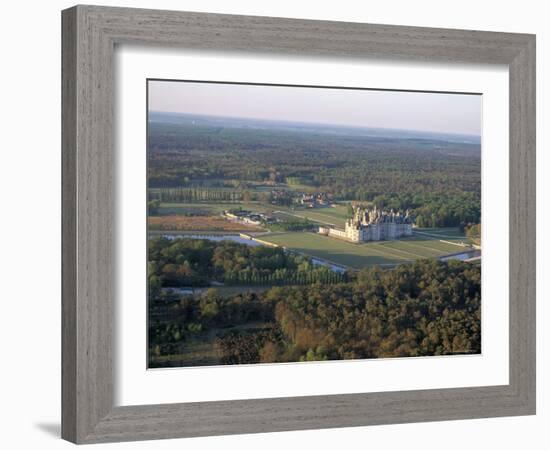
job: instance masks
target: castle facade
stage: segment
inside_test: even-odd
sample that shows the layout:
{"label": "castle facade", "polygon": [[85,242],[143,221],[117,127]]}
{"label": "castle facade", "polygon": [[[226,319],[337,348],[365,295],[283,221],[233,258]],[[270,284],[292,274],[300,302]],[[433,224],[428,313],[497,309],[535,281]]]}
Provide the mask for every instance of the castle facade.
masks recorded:
{"label": "castle facade", "polygon": [[353,208],[353,217],[346,221],[344,230],[327,227],[319,227],[318,233],[328,236],[355,242],[377,241],[384,240],[394,240],[404,236],[412,236],[412,230],[413,220],[408,210],[404,213],[391,211],[384,211],[375,207],[371,209],[358,206]]}

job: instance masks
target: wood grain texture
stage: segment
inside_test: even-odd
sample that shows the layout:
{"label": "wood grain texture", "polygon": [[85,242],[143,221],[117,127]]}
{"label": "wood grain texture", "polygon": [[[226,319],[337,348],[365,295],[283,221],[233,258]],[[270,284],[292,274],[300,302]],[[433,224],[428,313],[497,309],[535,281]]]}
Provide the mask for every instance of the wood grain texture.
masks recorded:
{"label": "wood grain texture", "polygon": [[510,151],[509,163],[510,171],[510,219],[509,224],[510,242],[510,278],[509,282],[510,300],[510,384],[516,388],[520,398],[535,409],[536,379],[536,311],[536,168],[536,120],[535,39],[532,39],[519,53],[509,65],[510,81],[510,129],[509,133]]}
{"label": "wood grain texture", "polygon": [[62,34],[64,38],[62,44],[62,184],[62,406],[62,436],[72,441],[76,441],[76,363],[77,357],[76,344],[77,340],[76,329],[76,314],[77,302],[76,279],[76,212],[77,208],[76,197],[76,81],[76,63],[77,59],[76,46],[76,10],[72,9],[62,15]]}
{"label": "wood grain texture", "polygon": [[[532,35],[380,25],[85,6],[78,6],[63,12],[62,102],[63,242],[62,351],[63,355],[62,436],[71,442],[85,443],[246,433],[531,414],[535,413],[535,39]],[[213,402],[113,407],[113,376],[112,359],[114,298],[113,221],[115,201],[113,167],[116,156],[113,134],[113,54],[115,44],[142,44],[179,47],[204,51],[249,52],[300,57],[404,59],[418,61],[507,64],[510,75],[510,384],[504,386]]]}

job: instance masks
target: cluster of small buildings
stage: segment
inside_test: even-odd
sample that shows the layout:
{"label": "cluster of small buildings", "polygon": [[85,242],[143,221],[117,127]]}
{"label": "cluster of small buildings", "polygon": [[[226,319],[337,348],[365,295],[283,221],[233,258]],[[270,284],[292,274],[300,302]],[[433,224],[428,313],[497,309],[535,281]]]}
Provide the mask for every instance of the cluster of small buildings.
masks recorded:
{"label": "cluster of small buildings", "polygon": [[310,208],[327,207],[332,206],[332,196],[324,192],[320,192],[318,193],[313,193],[311,194],[307,193],[303,193],[298,199],[298,203],[303,206]]}
{"label": "cluster of small buildings", "polygon": [[319,234],[346,240],[357,243],[358,242],[389,240],[394,240],[403,236],[411,236],[412,232],[413,220],[408,210],[403,213],[399,212],[394,212],[393,209],[388,212],[377,208],[370,209],[358,206],[353,208],[353,217],[346,221],[344,230],[323,226],[319,227]]}
{"label": "cluster of small buildings", "polygon": [[228,219],[237,221],[245,224],[258,226],[264,223],[270,224],[276,222],[276,219],[266,214],[262,213],[254,213],[250,211],[243,210],[239,210],[235,211],[225,210],[222,215]]}
{"label": "cluster of small buildings", "polygon": [[290,205],[292,202],[292,197],[291,193],[287,190],[281,189],[273,189],[275,190],[271,190],[270,194],[271,198],[271,203],[275,205]]}

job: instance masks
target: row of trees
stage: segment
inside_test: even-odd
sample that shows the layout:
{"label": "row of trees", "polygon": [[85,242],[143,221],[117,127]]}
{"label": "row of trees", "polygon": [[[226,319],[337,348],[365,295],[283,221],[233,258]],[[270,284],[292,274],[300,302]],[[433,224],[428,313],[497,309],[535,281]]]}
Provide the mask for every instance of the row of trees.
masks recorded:
{"label": "row of trees", "polygon": [[226,240],[217,242],[206,239],[196,239],[180,238],[172,240],[160,237],[148,241],[148,271],[150,295],[154,297],[162,287],[195,286],[207,286],[213,281],[222,282],[227,285],[301,285],[315,283],[338,283],[347,280],[347,274],[334,272],[325,266],[313,264],[308,257],[288,252],[278,247],[256,246],[254,247]]}
{"label": "row of trees", "polygon": [[281,268],[270,271],[262,271],[255,269],[246,269],[235,272],[231,271],[225,272],[223,276],[223,283],[229,285],[258,285],[262,286],[283,285],[306,285],[314,283],[319,283],[330,284],[339,283],[347,279],[344,273],[335,272],[324,266],[309,266],[308,269],[303,270]]}
{"label": "row of trees", "polygon": [[234,190],[199,187],[193,187],[187,188],[181,187],[173,188],[159,188],[154,193],[148,194],[155,200],[162,202],[186,203],[209,202],[235,202],[235,203],[243,201],[244,194],[242,191]]}

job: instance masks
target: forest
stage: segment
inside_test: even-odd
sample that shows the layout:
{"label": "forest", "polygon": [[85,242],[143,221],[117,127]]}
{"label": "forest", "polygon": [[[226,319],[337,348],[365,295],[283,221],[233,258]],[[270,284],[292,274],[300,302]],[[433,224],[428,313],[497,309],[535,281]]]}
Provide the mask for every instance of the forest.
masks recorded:
{"label": "forest", "polygon": [[274,200],[269,192],[258,192],[254,188],[257,183],[287,186],[291,189],[307,189],[331,193],[335,201],[366,201],[398,209],[413,209],[425,227],[446,226],[458,226],[462,223],[480,223],[480,168],[481,158],[479,142],[449,141],[443,136],[431,136],[401,137],[394,132],[386,136],[372,136],[365,131],[351,130],[348,134],[337,128],[330,133],[323,129],[306,129],[246,123],[240,127],[224,125],[218,121],[204,119],[197,125],[184,117],[170,122],[150,121],[148,139],[148,187],[159,190],[160,201],[256,201],[270,202]]}
{"label": "forest", "polygon": [[[299,286],[276,286],[261,292],[224,296],[215,288],[208,289],[200,295],[182,298],[174,303],[156,296],[152,297],[152,318],[150,322],[150,366],[155,367],[182,365],[178,358],[163,358],[163,355],[177,355],[190,342],[202,336],[215,336],[211,342],[216,356],[209,364],[245,364],[263,362],[308,361],[462,354],[475,354],[481,352],[480,321],[481,270],[479,266],[453,261],[446,263],[429,259],[399,266],[392,270],[376,268],[366,269],[339,283],[327,284],[316,282]],[[186,365],[193,365],[193,361],[187,361]]]}

